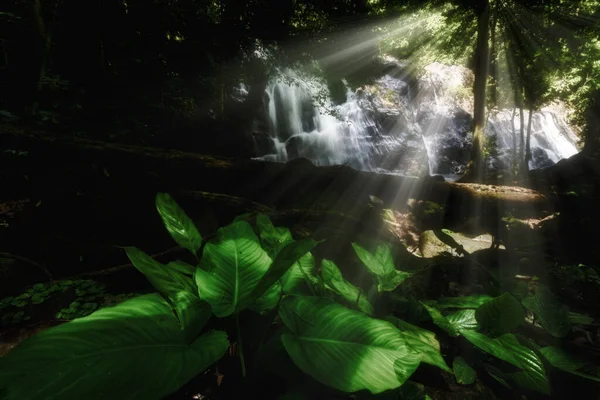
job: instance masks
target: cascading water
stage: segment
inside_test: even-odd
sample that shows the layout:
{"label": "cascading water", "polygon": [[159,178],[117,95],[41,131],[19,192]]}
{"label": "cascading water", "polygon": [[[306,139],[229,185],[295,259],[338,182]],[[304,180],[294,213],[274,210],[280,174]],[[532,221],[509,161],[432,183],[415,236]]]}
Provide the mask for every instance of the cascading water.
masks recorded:
{"label": "cascading water", "polygon": [[[269,134],[274,144],[275,152],[258,158],[266,160],[285,162],[292,158],[305,157],[317,165],[338,165],[345,164],[361,170],[371,170],[375,168],[374,160],[388,148],[393,147],[396,142],[392,136],[382,134],[377,123],[359,103],[359,100],[353,91],[347,88],[347,99],[343,104],[336,106],[328,99],[329,92],[325,84],[316,80],[301,79],[289,72],[295,82],[290,83],[280,79],[272,82],[267,89],[269,129]],[[321,106],[315,106],[313,98],[321,96]]]}
{"label": "cascading water", "polygon": [[[314,77],[301,77],[293,71],[289,71],[269,84],[266,91],[265,116],[268,123],[268,134],[272,143],[270,150],[256,158],[271,161],[285,162],[298,157],[307,158],[317,165],[347,165],[361,170],[410,175],[426,173],[443,175],[452,181],[463,172],[469,157],[471,142],[470,129],[472,117],[465,109],[471,108],[468,104],[457,102],[455,94],[456,88],[449,86],[449,81],[463,82],[459,75],[470,73],[461,67],[434,64],[429,70],[427,81],[419,80],[416,96],[411,96],[408,84],[395,75],[384,75],[372,84],[355,91],[346,87],[346,101],[339,105],[333,105],[326,83]],[[549,166],[576,153],[575,136],[564,120],[555,112],[544,110],[533,113],[531,139],[532,159],[529,164],[532,169]],[[507,163],[512,153],[513,137],[512,110],[502,110],[489,117],[487,135],[496,135],[499,156],[497,164]],[[519,136],[519,114],[515,116],[516,131]]]}
{"label": "cascading water", "polygon": [[[532,114],[531,141],[532,158],[529,162],[529,168],[534,169],[546,167],[554,164],[563,158],[567,158],[577,153],[577,149],[575,145],[576,136],[566,122],[555,113],[546,109]],[[510,159],[513,146],[513,133],[517,138],[517,146],[520,142],[520,118],[517,111],[513,117],[513,110],[503,110],[492,116],[488,123],[488,134],[496,134],[502,158]],[[524,135],[526,138],[529,111],[524,110]],[[514,123],[510,120],[514,118]]]}

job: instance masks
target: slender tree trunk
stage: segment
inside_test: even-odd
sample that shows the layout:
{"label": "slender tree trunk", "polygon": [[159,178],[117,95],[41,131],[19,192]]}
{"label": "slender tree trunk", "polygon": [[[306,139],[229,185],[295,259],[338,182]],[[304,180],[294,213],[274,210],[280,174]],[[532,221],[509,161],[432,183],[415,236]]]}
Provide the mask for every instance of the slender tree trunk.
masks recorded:
{"label": "slender tree trunk", "polygon": [[522,179],[525,175],[525,144],[524,139],[525,135],[524,126],[525,125],[524,118],[524,108],[522,98],[519,105],[520,111],[520,136],[519,159],[519,172]]}
{"label": "slender tree trunk", "polygon": [[490,97],[490,101],[491,107],[496,107],[497,105],[497,51],[496,35],[497,17],[497,13],[494,12],[491,19],[490,36],[491,34],[490,63],[490,71],[489,75],[491,78]]}
{"label": "slender tree trunk", "polygon": [[489,68],[489,45],[488,41],[489,35],[490,9],[488,0],[486,0],[478,16],[477,40],[475,54],[476,59],[474,89],[474,126],[473,141],[471,153],[471,158],[465,175],[462,180],[464,181],[479,182],[483,181],[484,169],[483,153],[485,134],[486,112],[486,86]]}
{"label": "slender tree trunk", "polygon": [[517,138],[515,122],[514,120],[516,115],[516,107],[513,107],[512,112],[511,118],[512,134],[512,169],[512,173],[514,177],[517,173],[517,168],[518,164],[517,159]]}
{"label": "slender tree trunk", "polygon": [[600,89],[593,94],[593,104],[586,113],[586,120],[587,124],[585,134],[585,141],[583,151],[584,154],[591,155],[600,149]]}
{"label": "slender tree trunk", "polygon": [[525,168],[525,172],[529,170],[529,162],[531,159],[531,138],[532,118],[534,109],[533,108],[533,104],[530,104],[529,109],[529,113],[527,131],[526,143],[525,158],[524,162]]}

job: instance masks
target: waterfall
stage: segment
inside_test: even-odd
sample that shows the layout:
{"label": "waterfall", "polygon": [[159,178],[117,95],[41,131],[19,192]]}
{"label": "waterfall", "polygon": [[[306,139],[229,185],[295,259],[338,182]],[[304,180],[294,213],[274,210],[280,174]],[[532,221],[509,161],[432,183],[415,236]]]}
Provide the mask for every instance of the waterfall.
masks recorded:
{"label": "waterfall", "polygon": [[[388,135],[383,135],[375,120],[369,115],[368,111],[361,107],[355,93],[346,86],[346,100],[343,104],[336,106],[330,101],[326,84],[315,79],[302,79],[288,70],[295,82],[289,82],[284,79],[273,80],[266,89],[269,126],[269,135],[274,144],[275,152],[257,158],[266,160],[284,162],[296,157],[305,157],[317,165],[340,165],[345,164],[361,170],[372,171],[375,167],[374,160],[380,155],[384,153],[386,148],[394,145],[394,139]],[[316,106],[313,98],[320,96],[322,104]]]}
{"label": "waterfall", "polygon": [[[436,63],[428,69],[429,75],[419,81],[415,94],[404,80],[393,74],[385,75],[355,91],[349,88],[345,80],[346,100],[340,105],[333,104],[328,88],[323,80],[289,70],[270,82],[265,93],[265,110],[263,118],[268,126],[269,149],[255,159],[283,162],[300,157],[307,158],[317,165],[347,165],[360,170],[407,175],[440,174],[453,181],[462,174],[469,160],[472,137],[470,132],[472,120],[468,98],[464,96],[469,86],[458,87],[465,80],[460,77],[471,72],[456,66],[446,66]],[[546,167],[577,153],[576,136],[560,114],[547,108],[532,114],[531,153],[530,169]],[[502,110],[488,117],[487,136],[496,135],[498,157],[493,162],[503,168],[510,166],[513,139],[512,122],[512,110]],[[519,136],[520,122],[518,112],[515,116],[515,127]],[[459,99],[460,89],[464,95]]]}
{"label": "waterfall", "polygon": [[[547,110],[542,110],[532,113],[531,144],[532,158],[529,162],[529,168],[534,169],[546,167],[554,164],[577,153],[577,149],[575,144],[576,136],[567,123],[554,112]],[[496,134],[501,158],[508,160],[512,158],[512,150],[513,136],[512,110],[502,110],[489,118],[487,131],[488,135]],[[515,132],[517,136],[517,143],[520,143],[520,119],[517,112],[514,117]],[[527,123],[530,111],[524,110],[524,135],[527,136]]]}

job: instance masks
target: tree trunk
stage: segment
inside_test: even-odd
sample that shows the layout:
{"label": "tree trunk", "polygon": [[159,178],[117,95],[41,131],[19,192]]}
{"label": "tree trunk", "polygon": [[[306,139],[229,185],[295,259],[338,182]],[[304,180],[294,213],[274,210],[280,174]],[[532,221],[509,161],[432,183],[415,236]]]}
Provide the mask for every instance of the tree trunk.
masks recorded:
{"label": "tree trunk", "polygon": [[519,169],[521,180],[525,177],[527,169],[525,167],[525,133],[524,110],[523,101],[521,97],[519,106],[520,110],[520,136],[519,159]]}
{"label": "tree trunk", "polygon": [[525,171],[526,173],[529,169],[529,162],[531,159],[531,136],[532,120],[533,112],[534,112],[532,103],[531,105],[530,103],[528,120],[527,133],[526,142],[525,159],[524,163],[525,163]]}
{"label": "tree trunk", "polygon": [[478,16],[478,20],[477,39],[475,53],[476,60],[475,69],[474,92],[474,118],[473,122],[474,128],[471,158],[464,177],[461,181],[468,182],[482,182],[484,174],[484,163],[483,154],[485,134],[486,112],[486,88],[489,66],[489,44],[488,42],[489,34],[490,12],[489,1],[485,0],[483,7]]}
{"label": "tree trunk", "polygon": [[497,107],[497,86],[498,80],[497,73],[498,75],[497,66],[497,51],[496,34],[497,18],[497,14],[498,13],[494,12],[491,19],[491,26],[490,30],[491,36],[490,61],[490,71],[489,75],[491,79],[490,98],[490,104],[493,108]]}
{"label": "tree trunk", "polygon": [[517,176],[517,166],[518,168],[517,155],[518,151],[517,150],[517,139],[516,128],[514,120],[516,115],[516,107],[513,107],[511,116],[512,136],[512,172],[513,176]]}

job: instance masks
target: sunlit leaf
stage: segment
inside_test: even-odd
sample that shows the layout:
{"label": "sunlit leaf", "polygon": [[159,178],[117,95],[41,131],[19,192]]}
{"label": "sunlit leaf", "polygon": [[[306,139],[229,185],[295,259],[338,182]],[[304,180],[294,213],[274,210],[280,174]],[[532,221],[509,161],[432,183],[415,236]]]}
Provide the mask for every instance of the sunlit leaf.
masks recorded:
{"label": "sunlit leaf", "polygon": [[370,272],[377,276],[378,282],[378,291],[393,291],[403,282],[413,274],[397,270],[396,271],[390,246],[384,243],[379,244],[374,254],[355,243],[351,243],[357,255]]}
{"label": "sunlit leaf", "polygon": [[268,216],[259,213],[256,217],[256,225],[260,239],[264,247],[273,259],[281,249],[287,244],[294,241],[290,230],[286,227],[280,227],[276,228],[272,223]]}
{"label": "sunlit leaf", "polygon": [[452,297],[443,297],[438,300],[435,306],[439,309],[455,308],[459,308],[463,309],[467,308],[477,308],[483,304],[493,299],[493,297],[486,295],[470,295],[472,296]]}
{"label": "sunlit leaf", "polygon": [[177,271],[177,268],[171,268],[160,263],[136,247],[126,247],[125,250],[128,257],[136,268],[148,279],[155,289],[166,296],[183,290],[187,290],[191,292],[197,292],[193,280]]}
{"label": "sunlit leaf", "polygon": [[480,349],[521,369],[523,371],[506,375],[517,382],[520,385],[545,394],[550,394],[550,387],[543,362],[538,356],[535,351],[526,346],[520,344],[515,335],[508,333],[496,338],[491,338],[477,332],[470,330],[464,330],[460,332],[467,340]]}
{"label": "sunlit leaf", "polygon": [[515,329],[524,322],[525,310],[518,300],[508,293],[504,294],[491,300],[481,305],[476,311],[475,316],[482,328],[487,329],[498,334],[509,332]]}
{"label": "sunlit leaf", "polygon": [[446,332],[451,336],[455,337],[459,336],[459,332],[454,326],[437,308],[421,303],[425,308],[429,314],[435,324],[440,328]]}
{"label": "sunlit leaf", "polygon": [[562,304],[546,286],[540,285],[536,290],[535,295],[526,298],[522,300],[522,304],[527,308],[534,313],[538,321],[552,336],[559,337],[565,337],[571,330],[570,314],[568,307]]}
{"label": "sunlit leaf", "polygon": [[459,356],[454,359],[453,364],[453,370],[457,383],[466,385],[470,385],[474,383],[477,375],[475,370],[468,365],[466,361],[461,357]]}
{"label": "sunlit leaf", "polygon": [[578,370],[590,364],[570,354],[563,349],[556,347],[543,347],[540,351],[552,366],[558,369],[595,381],[600,382],[600,377],[582,372]]}
{"label": "sunlit leaf", "polygon": [[223,356],[229,345],[226,334],[219,331],[209,332],[190,343],[186,339],[168,303],[158,294],[150,294],[131,299],[113,307],[104,308],[88,316],[44,331],[24,341],[0,360],[0,392],[5,400],[86,399],[160,399],[174,392]]}
{"label": "sunlit leaf", "polygon": [[290,294],[295,293],[299,285],[305,280],[311,287],[318,284],[319,280],[315,271],[315,260],[313,255],[309,252],[304,255],[295,263],[292,266],[281,278],[282,289],[285,294]]}
{"label": "sunlit leaf", "polygon": [[219,317],[226,317],[251,305],[255,299],[252,293],[257,285],[271,265],[271,259],[261,246],[251,226],[246,221],[238,221],[219,229],[215,238],[205,244],[201,262],[208,270],[197,268],[195,278],[200,298],[206,301],[210,304],[215,315]]}
{"label": "sunlit leaf", "polygon": [[368,251],[355,243],[352,243],[353,248],[360,259],[371,272],[377,276],[384,276],[389,274],[395,270],[392,254],[389,245],[383,243],[379,244],[374,254],[372,254]]}
{"label": "sunlit leaf", "polygon": [[257,297],[265,293],[268,288],[281,279],[296,262],[303,256],[314,248],[318,243],[317,241],[310,239],[306,239],[299,241],[293,241],[286,244],[277,254],[266,274],[263,276],[254,289],[252,295]]}
{"label": "sunlit leaf", "polygon": [[169,299],[181,323],[181,327],[185,330],[188,337],[195,337],[211,315],[211,311],[209,305],[198,297],[197,288],[192,278],[182,274],[170,264],[166,266],[159,263],[142,251],[134,247],[127,247],[125,250],[127,255],[135,267],[146,276],[155,289]]}
{"label": "sunlit leaf", "polygon": [[166,228],[176,243],[196,255],[202,244],[202,238],[193,222],[168,193],[158,193],[156,197],[156,207]]}
{"label": "sunlit leaf", "polygon": [[400,332],[391,323],[371,318],[360,312],[348,309],[327,298],[299,296],[288,296],[282,300],[279,311],[281,319],[290,332],[282,335],[284,347],[296,365],[304,372],[323,384],[345,392],[368,390],[374,394],[400,387],[413,373],[419,365],[421,357],[410,352]]}
{"label": "sunlit leaf", "polygon": [[463,310],[460,310],[446,316],[448,321],[456,331],[469,330],[475,330],[479,329],[479,325],[476,319],[475,310],[471,309],[467,309]]}
{"label": "sunlit leaf", "polygon": [[429,364],[436,366],[448,372],[451,372],[451,370],[443,358],[440,352],[440,345],[433,332],[421,328],[392,316],[389,316],[386,320],[392,323],[401,333],[409,350],[416,354],[420,354],[422,361]]}
{"label": "sunlit leaf", "polygon": [[372,306],[367,299],[365,294],[358,288],[344,279],[341,272],[335,263],[327,259],[323,259],[321,265],[321,272],[323,280],[327,288],[340,296],[349,303],[356,305],[359,309],[367,314],[371,315],[374,311]]}
{"label": "sunlit leaf", "polygon": [[[256,224],[263,247],[269,253],[270,257],[275,258],[282,249],[294,241],[290,230],[286,227],[275,227],[267,216],[263,214],[258,214],[256,218]],[[309,285],[315,285],[318,279],[315,275],[314,265],[315,267],[314,256],[309,252],[299,258],[297,262],[292,265],[281,278],[282,289],[285,294],[293,293],[298,286],[304,281],[307,281]]]}
{"label": "sunlit leaf", "polygon": [[193,277],[196,269],[196,267],[179,260],[171,262],[167,263],[167,268],[170,268],[180,273],[188,276]]}
{"label": "sunlit leaf", "polygon": [[[282,292],[281,285],[278,281],[270,287],[261,295],[257,298],[256,298],[249,304],[248,308],[258,313],[263,314],[274,309],[277,305],[282,297]],[[250,296],[253,298],[256,296]]]}

